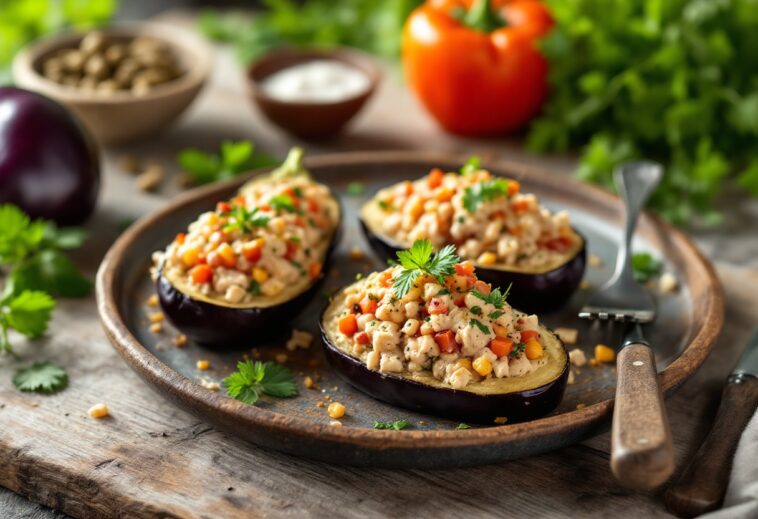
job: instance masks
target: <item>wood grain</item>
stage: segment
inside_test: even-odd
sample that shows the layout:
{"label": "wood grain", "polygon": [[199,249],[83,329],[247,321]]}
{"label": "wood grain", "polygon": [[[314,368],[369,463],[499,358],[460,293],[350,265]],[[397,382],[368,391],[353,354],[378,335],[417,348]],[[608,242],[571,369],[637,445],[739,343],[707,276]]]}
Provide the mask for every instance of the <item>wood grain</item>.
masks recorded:
{"label": "wood grain", "polygon": [[616,479],[625,487],[646,490],[656,488],[668,480],[674,469],[674,459],[670,428],[658,381],[654,353],[649,345],[633,343],[624,347],[619,353],[617,359],[617,385],[612,424],[611,467]]}
{"label": "wood grain", "polygon": [[718,507],[724,496],[728,482],[734,455],[742,433],[758,407],[758,378],[750,375],[731,376],[723,391],[719,408],[713,427],[688,466],[679,478],[666,493],[667,508],[679,516],[692,517],[714,510]]}

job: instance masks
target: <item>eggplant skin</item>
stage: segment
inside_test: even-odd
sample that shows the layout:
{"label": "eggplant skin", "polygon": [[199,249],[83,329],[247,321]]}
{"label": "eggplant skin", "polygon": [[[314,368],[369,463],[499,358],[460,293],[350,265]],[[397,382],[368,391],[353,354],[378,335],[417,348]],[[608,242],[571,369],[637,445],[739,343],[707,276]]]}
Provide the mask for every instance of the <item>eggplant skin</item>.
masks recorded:
{"label": "eggplant skin", "polygon": [[499,394],[482,395],[462,390],[432,387],[417,381],[369,370],[362,361],[344,352],[331,342],[325,329],[324,319],[322,315],[320,326],[325,355],[331,367],[349,384],[372,397],[390,404],[417,412],[468,422],[492,425],[495,417],[507,417],[507,424],[530,420],[546,415],[560,404],[566,388],[569,371],[569,359],[566,353],[565,365],[559,376],[543,385],[525,390]]}
{"label": "eggplant skin", "polygon": [[[550,271],[542,273],[528,273],[483,267],[475,262],[476,272],[478,278],[504,290],[511,287],[508,297],[509,304],[520,310],[529,313],[542,313],[554,311],[564,306],[579,287],[586,268],[586,239],[578,231],[574,230],[582,239],[583,244],[578,253],[565,263]],[[405,248],[392,243],[373,232],[361,217],[360,222],[364,234],[372,249],[382,260],[395,259],[397,252]]]}
{"label": "eggplant skin", "polygon": [[217,305],[193,298],[178,289],[160,272],[156,282],[156,288],[162,310],[171,323],[191,340],[203,345],[219,349],[243,347],[259,342],[262,338],[270,336],[292,320],[315,295],[319,290],[325,276],[323,275],[307,289],[291,299],[276,306],[235,308]]}

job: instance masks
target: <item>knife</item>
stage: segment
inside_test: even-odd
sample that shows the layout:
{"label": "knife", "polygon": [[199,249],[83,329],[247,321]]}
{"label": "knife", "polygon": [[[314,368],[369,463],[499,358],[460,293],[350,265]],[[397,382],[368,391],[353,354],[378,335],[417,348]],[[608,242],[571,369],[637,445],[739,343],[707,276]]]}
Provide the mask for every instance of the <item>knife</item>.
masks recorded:
{"label": "knife", "polygon": [[670,511],[682,517],[693,517],[715,509],[719,506],[724,496],[730,474],[735,451],[742,433],[758,407],[758,328],[757,328],[737,366],[727,380],[713,427],[690,463],[676,482],[666,492],[666,504]]}

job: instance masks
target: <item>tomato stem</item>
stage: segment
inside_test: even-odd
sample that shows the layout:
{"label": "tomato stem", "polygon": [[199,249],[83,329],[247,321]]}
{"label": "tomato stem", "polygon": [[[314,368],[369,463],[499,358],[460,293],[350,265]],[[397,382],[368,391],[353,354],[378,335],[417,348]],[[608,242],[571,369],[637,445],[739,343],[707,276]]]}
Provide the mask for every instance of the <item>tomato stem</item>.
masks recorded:
{"label": "tomato stem", "polygon": [[491,0],[474,0],[474,2],[463,18],[463,23],[467,26],[475,30],[488,33],[506,25],[505,20],[493,9]]}

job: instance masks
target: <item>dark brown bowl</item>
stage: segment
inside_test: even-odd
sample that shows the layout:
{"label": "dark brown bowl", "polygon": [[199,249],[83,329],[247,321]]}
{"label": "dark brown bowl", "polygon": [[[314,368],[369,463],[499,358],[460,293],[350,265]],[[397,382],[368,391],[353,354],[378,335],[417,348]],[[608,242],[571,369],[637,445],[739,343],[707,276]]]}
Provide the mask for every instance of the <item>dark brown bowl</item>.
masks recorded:
{"label": "dark brown bowl", "polygon": [[[381,75],[378,67],[370,57],[362,53],[349,49],[317,50],[282,49],[267,54],[251,64],[247,71],[247,75],[251,98],[269,120],[286,131],[304,139],[320,139],[335,135],[357,114],[376,89]],[[266,94],[260,86],[260,82],[269,75],[297,64],[322,59],[328,59],[340,61],[359,69],[369,77],[369,86],[363,93],[343,101],[326,103],[320,102],[293,102],[277,100]]]}

